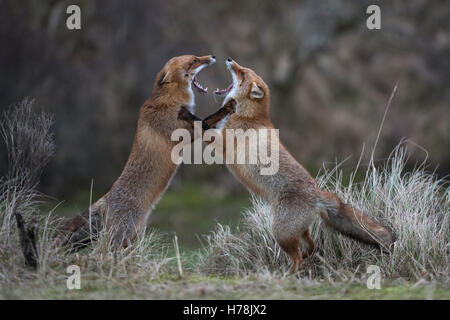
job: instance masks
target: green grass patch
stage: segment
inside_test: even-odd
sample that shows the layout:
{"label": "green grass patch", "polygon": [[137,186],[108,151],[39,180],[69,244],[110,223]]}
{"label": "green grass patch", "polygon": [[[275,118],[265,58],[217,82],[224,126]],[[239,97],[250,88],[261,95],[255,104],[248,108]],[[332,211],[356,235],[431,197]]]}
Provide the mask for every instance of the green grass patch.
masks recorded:
{"label": "green grass patch", "polygon": [[380,289],[369,290],[363,282],[343,282],[331,283],[325,280],[315,281],[293,277],[282,277],[232,278],[213,276],[201,276],[195,273],[191,273],[182,278],[168,274],[155,279],[137,283],[129,283],[125,281],[115,281],[103,279],[96,277],[82,280],[81,289],[77,290],[68,290],[64,279],[57,280],[53,285],[44,285],[38,281],[30,283],[25,287],[17,286],[6,288],[2,286],[0,294],[1,299],[356,299],[361,300],[406,299],[450,299],[450,290],[440,284],[434,283],[403,283],[399,284],[392,281],[385,281]]}

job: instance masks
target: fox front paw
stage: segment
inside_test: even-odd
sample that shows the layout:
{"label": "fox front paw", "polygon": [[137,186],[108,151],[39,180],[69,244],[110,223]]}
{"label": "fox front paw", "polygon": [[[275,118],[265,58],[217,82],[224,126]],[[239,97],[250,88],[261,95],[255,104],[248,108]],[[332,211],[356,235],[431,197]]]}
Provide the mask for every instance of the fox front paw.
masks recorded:
{"label": "fox front paw", "polygon": [[231,114],[235,112],[235,108],[236,102],[234,99],[232,99],[226,103],[223,107],[223,108],[227,113]]}
{"label": "fox front paw", "polygon": [[183,120],[187,121],[192,120],[192,116],[190,112],[185,106],[181,106],[181,107],[178,113],[178,118],[179,120]]}

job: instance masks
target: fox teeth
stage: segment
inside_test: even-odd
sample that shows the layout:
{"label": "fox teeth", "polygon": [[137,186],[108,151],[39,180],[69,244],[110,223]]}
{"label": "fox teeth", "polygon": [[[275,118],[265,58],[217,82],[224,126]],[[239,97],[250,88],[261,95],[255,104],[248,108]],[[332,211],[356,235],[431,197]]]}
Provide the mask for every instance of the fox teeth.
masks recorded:
{"label": "fox teeth", "polygon": [[208,89],[209,88],[204,88],[198,81],[197,77],[194,77],[193,81],[193,85],[198,89],[200,93],[207,93]]}
{"label": "fox teeth", "polygon": [[230,84],[227,88],[221,89],[219,89],[217,88],[214,93],[218,95],[222,95],[227,93],[230,92],[233,87],[233,84]]}

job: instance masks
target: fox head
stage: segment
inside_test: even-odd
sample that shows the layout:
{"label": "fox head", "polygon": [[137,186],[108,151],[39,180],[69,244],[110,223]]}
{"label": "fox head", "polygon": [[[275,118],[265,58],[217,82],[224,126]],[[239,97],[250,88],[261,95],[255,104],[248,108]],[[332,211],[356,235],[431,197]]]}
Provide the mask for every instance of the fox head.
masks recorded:
{"label": "fox head", "polygon": [[213,64],[216,60],[214,55],[203,56],[187,55],[174,57],[169,60],[158,74],[154,84],[154,89],[162,89],[166,91],[172,89],[177,90],[184,89],[184,92],[188,94],[190,101],[185,102],[188,104],[193,104],[193,100],[192,85],[201,93],[207,93],[207,88],[205,88],[198,82],[197,75],[203,68]]}
{"label": "fox head", "polygon": [[227,88],[220,90],[216,90],[215,93],[219,95],[226,95],[224,101],[224,105],[232,99],[234,99],[236,103],[236,113],[239,115],[249,117],[265,117],[269,115],[270,95],[269,88],[260,76],[259,76],[251,69],[241,66],[229,57],[225,62],[232,77],[232,83]]}

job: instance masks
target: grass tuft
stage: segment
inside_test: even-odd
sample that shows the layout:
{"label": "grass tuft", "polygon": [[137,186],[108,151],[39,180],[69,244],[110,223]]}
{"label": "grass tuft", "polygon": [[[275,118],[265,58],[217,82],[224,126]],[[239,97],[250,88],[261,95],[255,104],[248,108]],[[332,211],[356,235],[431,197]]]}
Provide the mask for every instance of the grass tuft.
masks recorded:
{"label": "grass tuft", "polygon": [[[317,179],[320,189],[334,192],[345,202],[361,210],[377,221],[391,228],[397,236],[397,240],[391,253],[384,253],[380,250],[347,238],[328,229],[318,217],[311,226],[311,235],[317,245],[316,251],[313,257],[305,259],[299,270],[301,277],[349,280],[355,277],[364,277],[368,265],[378,265],[384,276],[392,279],[399,278],[416,281],[422,279],[449,282],[448,264],[449,246],[449,221],[448,216],[450,209],[448,182],[437,179],[432,175],[427,173],[424,164],[410,172],[406,172],[407,150],[399,144],[383,167],[375,167],[372,161],[367,170],[364,181],[355,184],[351,178],[349,185],[345,186],[342,181],[343,173],[339,167],[324,171]],[[254,198],[252,208],[244,212],[241,227],[232,232],[227,226],[218,224],[215,231],[207,237],[201,269],[208,274],[237,275],[245,275],[266,270],[273,272],[283,272],[289,267],[289,260],[276,243],[271,231],[272,221],[270,207],[260,199]]]}
{"label": "grass tuft", "polygon": [[[26,99],[6,112],[0,126],[1,132],[8,149],[9,171],[0,181],[0,298],[62,298],[223,298],[339,298],[351,293],[348,297],[367,298],[448,298],[448,290],[442,286],[448,283],[449,229],[450,189],[447,181],[437,179],[427,172],[424,164],[406,173],[407,153],[403,147],[398,146],[384,166],[377,167],[371,162],[361,183],[354,183],[354,173],[348,185],[344,185],[342,171],[339,166],[324,171],[317,179],[320,188],[336,193],[346,202],[393,229],[398,238],[390,254],[341,236],[326,229],[318,218],[312,223],[311,234],[318,247],[313,257],[304,260],[298,274],[301,278],[285,277],[289,262],[287,257],[280,249],[271,233],[272,216],[268,205],[256,197],[252,199],[253,207],[245,212],[240,225],[236,230],[221,224],[207,237],[203,252],[183,252],[176,242],[174,249],[168,236],[152,230],[143,233],[126,248],[114,249],[109,232],[103,229],[91,245],[76,253],[67,251],[56,244],[55,237],[61,221],[52,214],[56,208],[43,216],[41,212],[45,197],[36,190],[42,170],[54,153],[53,138],[50,131],[52,121],[49,115],[34,111],[32,101]],[[38,265],[36,269],[26,268],[20,244],[14,212],[21,212],[26,224],[38,224]],[[379,293],[367,290],[362,282],[368,265],[378,265],[391,288],[383,288]],[[82,290],[68,291],[66,284],[69,275],[66,271],[70,265],[80,266]]]}
{"label": "grass tuft", "polygon": [[[167,242],[160,233],[153,231],[143,233],[128,248],[113,250],[110,235],[105,231],[98,233],[98,241],[78,253],[68,252],[56,244],[56,235],[62,221],[53,215],[53,211],[43,216],[40,209],[46,198],[36,190],[42,170],[54,153],[53,137],[50,132],[52,121],[48,114],[34,111],[33,100],[25,99],[4,113],[0,126],[2,136],[7,148],[9,161],[9,171],[0,181],[0,279],[1,289],[15,287],[28,281],[36,281],[46,286],[64,283],[69,275],[65,272],[68,266],[75,265],[80,267],[83,279],[95,277],[114,282],[121,279],[121,285],[133,286],[142,279],[149,280],[160,274],[170,272]],[[32,223],[38,225],[38,265],[36,270],[26,267],[20,244],[14,212],[19,212],[24,218],[26,225]]]}

